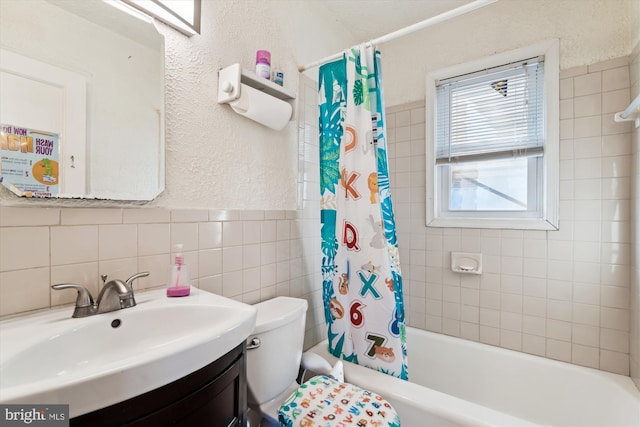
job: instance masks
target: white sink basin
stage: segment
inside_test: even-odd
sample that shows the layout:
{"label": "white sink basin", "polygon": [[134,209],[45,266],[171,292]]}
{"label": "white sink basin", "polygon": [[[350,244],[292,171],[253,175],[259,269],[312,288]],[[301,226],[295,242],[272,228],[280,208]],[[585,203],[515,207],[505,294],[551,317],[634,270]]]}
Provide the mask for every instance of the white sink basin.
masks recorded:
{"label": "white sink basin", "polygon": [[74,308],[66,307],[15,318],[0,322],[0,403],[69,404],[71,418],[117,403],[167,384],[199,369],[222,356],[245,340],[255,327],[256,308],[213,294],[193,288],[189,297],[167,298],[163,289],[135,294],[138,306],[79,319],[70,318]]}

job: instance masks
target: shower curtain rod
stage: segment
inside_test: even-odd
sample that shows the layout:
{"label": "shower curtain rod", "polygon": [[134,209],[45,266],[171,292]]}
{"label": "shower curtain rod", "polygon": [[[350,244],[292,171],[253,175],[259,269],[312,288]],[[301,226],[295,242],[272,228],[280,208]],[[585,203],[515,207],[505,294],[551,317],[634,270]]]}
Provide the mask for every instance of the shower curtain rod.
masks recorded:
{"label": "shower curtain rod", "polygon": [[[395,39],[450,19],[478,9],[498,1],[499,0],[475,0],[475,1],[432,17],[422,21],[403,28],[366,42],[366,46],[371,46],[381,44]],[[340,58],[343,54],[343,51],[303,66],[298,67],[299,73],[306,70]]]}

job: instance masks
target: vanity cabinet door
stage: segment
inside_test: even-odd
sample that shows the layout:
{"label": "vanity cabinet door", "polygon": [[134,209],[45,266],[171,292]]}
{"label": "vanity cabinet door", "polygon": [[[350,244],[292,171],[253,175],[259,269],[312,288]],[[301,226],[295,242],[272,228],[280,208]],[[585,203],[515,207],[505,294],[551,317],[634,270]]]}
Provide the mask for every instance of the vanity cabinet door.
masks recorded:
{"label": "vanity cabinet door", "polygon": [[71,419],[69,424],[73,427],[84,426],[98,427],[103,426],[131,426],[140,427],[183,426],[232,427],[244,425],[247,408],[246,351],[244,343],[216,361],[187,376],[165,386],[117,404]]}
{"label": "vanity cabinet door", "polygon": [[242,425],[244,417],[243,400],[241,391],[244,387],[246,396],[246,387],[243,383],[240,373],[241,369],[241,362],[232,365],[223,373],[215,379],[187,396],[152,414],[127,425],[138,427],[154,427],[164,425],[170,425],[190,427],[197,426],[220,427],[233,427]]}

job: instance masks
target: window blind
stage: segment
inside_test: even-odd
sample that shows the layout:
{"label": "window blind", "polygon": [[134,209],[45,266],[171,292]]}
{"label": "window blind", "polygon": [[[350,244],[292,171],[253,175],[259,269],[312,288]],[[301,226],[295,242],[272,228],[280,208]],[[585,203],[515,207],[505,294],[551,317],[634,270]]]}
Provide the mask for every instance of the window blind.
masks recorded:
{"label": "window blind", "polygon": [[543,154],[544,146],[543,83],[544,63],[542,57],[532,59],[467,75],[451,78],[437,83],[436,92],[437,107],[436,120],[436,164],[525,156],[539,156]]}

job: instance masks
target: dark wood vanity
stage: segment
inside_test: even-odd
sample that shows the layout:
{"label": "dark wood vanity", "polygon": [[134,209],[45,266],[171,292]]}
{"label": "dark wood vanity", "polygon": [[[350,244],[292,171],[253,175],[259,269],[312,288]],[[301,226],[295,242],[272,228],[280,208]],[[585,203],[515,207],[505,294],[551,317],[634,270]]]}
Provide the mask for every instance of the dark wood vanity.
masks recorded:
{"label": "dark wood vanity", "polygon": [[244,342],[219,359],[185,377],[159,388],[127,400],[71,419],[69,424],[73,427],[86,426],[96,427],[101,426],[147,426],[151,427],[166,426],[202,426],[215,427],[240,426],[244,425],[247,409],[246,352]]}

